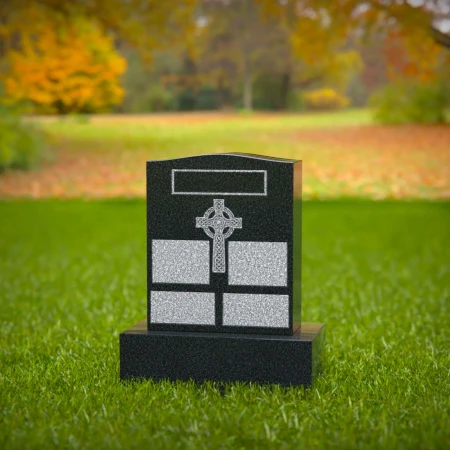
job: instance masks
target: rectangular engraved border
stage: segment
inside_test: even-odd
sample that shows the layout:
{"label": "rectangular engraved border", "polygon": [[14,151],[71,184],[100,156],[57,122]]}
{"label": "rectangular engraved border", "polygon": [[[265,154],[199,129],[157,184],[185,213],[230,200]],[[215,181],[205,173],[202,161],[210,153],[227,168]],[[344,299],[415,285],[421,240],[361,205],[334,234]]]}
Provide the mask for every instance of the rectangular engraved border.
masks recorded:
{"label": "rectangular engraved border", "polygon": [[[171,195],[218,195],[241,196],[267,196],[267,170],[225,170],[203,169],[172,169],[171,174]],[[175,172],[191,172],[224,173],[264,173],[264,191],[260,193],[244,193],[210,192],[191,192],[175,191]]]}

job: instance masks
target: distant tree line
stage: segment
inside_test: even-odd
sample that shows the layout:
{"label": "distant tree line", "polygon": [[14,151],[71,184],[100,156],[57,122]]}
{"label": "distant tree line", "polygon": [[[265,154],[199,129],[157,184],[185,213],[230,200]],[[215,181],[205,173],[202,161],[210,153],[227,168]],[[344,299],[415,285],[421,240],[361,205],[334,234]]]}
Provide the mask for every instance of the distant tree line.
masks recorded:
{"label": "distant tree line", "polygon": [[[404,81],[423,90],[430,86],[448,87],[450,62],[449,37],[438,25],[450,17],[444,2],[431,0],[418,6],[409,1],[305,0],[176,0],[169,2],[148,2],[144,0],[103,0],[61,2],[57,0],[5,0],[0,7],[0,65],[5,101],[27,103],[29,111],[41,113],[90,113],[110,110],[122,112],[180,111],[241,108],[246,109],[290,110],[338,108],[348,104],[363,106],[371,95],[387,84]],[[446,100],[439,89],[436,93],[445,109]]]}

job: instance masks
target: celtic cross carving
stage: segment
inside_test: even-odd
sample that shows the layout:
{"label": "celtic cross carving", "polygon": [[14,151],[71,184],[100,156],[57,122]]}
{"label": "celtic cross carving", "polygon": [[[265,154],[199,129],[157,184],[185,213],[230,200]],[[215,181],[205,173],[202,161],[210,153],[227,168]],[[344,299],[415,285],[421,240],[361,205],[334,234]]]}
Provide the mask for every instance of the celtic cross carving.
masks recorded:
{"label": "celtic cross carving", "polygon": [[223,273],[226,271],[225,244],[225,239],[231,236],[235,229],[242,229],[242,218],[236,218],[229,208],[225,207],[223,199],[213,199],[213,206],[206,211],[202,217],[196,217],[196,228],[202,228],[207,235],[208,236],[213,239],[213,256],[212,271],[215,273]]}

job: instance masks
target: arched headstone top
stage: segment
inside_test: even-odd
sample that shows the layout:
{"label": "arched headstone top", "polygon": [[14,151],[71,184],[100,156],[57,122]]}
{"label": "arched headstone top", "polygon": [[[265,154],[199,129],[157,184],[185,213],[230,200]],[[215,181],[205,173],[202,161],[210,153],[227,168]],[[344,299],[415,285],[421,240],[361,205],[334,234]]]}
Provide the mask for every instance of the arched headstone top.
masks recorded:
{"label": "arched headstone top", "polygon": [[148,162],[158,162],[171,161],[171,162],[183,160],[196,159],[208,158],[212,156],[218,156],[225,159],[229,157],[235,157],[247,159],[252,160],[258,160],[272,162],[277,162],[287,164],[294,164],[300,162],[299,160],[295,160],[275,157],[271,156],[260,155],[248,153],[232,152],[228,153],[214,153],[210,154],[194,155],[176,158],[152,160]]}

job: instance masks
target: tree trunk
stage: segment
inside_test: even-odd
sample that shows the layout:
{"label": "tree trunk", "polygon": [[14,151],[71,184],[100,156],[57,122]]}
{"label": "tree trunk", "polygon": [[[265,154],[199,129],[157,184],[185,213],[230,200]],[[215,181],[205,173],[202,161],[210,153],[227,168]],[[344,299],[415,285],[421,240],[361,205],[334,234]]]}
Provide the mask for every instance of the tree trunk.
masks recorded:
{"label": "tree trunk", "polygon": [[244,52],[244,82],[243,99],[243,103],[244,109],[251,111],[253,107],[252,84],[252,75],[250,57],[248,50],[245,47]]}
{"label": "tree trunk", "polygon": [[280,95],[278,104],[279,108],[283,110],[287,109],[288,105],[288,98],[290,89],[291,79],[290,81],[291,78],[289,73],[284,73],[282,76],[281,80]]}
{"label": "tree trunk", "polygon": [[251,45],[250,40],[251,38],[249,28],[245,29],[245,24],[247,23],[251,13],[250,8],[251,8],[250,1],[252,0],[246,0],[242,2],[243,6],[243,17],[245,18],[243,22],[244,29],[242,35],[243,41],[243,57],[244,61],[243,74],[243,106],[245,110],[251,111],[253,107],[252,82],[251,52]]}
{"label": "tree trunk", "polygon": [[220,75],[218,81],[216,93],[216,101],[217,107],[218,109],[222,109],[224,104],[224,84],[222,75]]}

